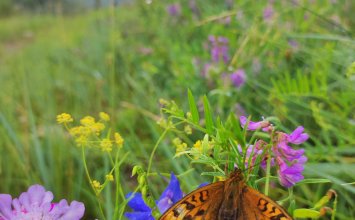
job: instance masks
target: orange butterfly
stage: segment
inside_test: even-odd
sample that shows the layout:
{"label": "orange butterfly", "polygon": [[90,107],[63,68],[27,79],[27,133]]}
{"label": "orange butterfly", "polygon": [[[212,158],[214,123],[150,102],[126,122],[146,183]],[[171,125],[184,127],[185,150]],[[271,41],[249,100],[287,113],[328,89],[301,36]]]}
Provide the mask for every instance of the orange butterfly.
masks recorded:
{"label": "orange butterfly", "polygon": [[283,208],[270,198],[265,195],[246,185],[243,179],[243,175],[241,170],[238,169],[233,172],[227,180],[213,183],[200,188],[190,193],[179,201],[164,213],[160,218],[160,220],[292,220],[292,218]]}

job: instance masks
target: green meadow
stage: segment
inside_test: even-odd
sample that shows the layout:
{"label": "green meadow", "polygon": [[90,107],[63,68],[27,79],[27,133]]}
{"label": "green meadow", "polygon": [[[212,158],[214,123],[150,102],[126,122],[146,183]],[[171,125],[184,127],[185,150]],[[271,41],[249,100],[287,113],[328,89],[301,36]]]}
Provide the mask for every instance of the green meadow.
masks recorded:
{"label": "green meadow", "polygon": [[[171,171],[178,177],[183,192],[190,192],[203,182],[212,182],[221,178],[223,171],[230,172],[236,164],[244,164],[245,150],[238,152],[236,145],[244,146],[253,145],[259,137],[271,143],[273,138],[259,130],[249,134],[240,127],[239,116],[249,117],[248,121],[269,120],[277,130],[289,134],[300,125],[310,137],[303,144],[291,146],[295,149],[303,149],[307,159],[303,172],[304,180],[288,189],[280,185],[275,166],[270,173],[261,169],[254,172],[249,184],[264,193],[267,184],[270,197],[280,202],[290,214],[299,209],[301,213],[295,214],[294,218],[337,219],[355,219],[355,38],[354,2],[350,0],[325,1],[215,1],[211,0],[151,1],[139,0],[95,9],[72,12],[16,11],[0,18],[0,192],[17,196],[31,185],[40,184],[53,193],[56,202],[63,198],[85,203],[85,219],[125,219],[123,213],[132,211],[127,205],[126,194],[133,191],[143,193],[145,201],[153,210],[153,217],[160,216],[154,204],[168,184]],[[87,145],[80,143],[69,129],[80,124],[80,119],[89,115],[98,119],[101,111],[110,115],[110,120],[105,122],[105,130]],[[113,137],[116,131],[125,139],[121,147],[107,151],[100,149],[102,139]],[[68,112],[75,120],[71,123],[58,124],[56,116]],[[213,142],[211,150],[194,151],[198,139],[206,146]],[[331,188],[338,195],[330,199],[323,198]],[[102,185],[96,188],[92,180],[98,180]],[[114,176],[114,181],[106,181],[109,173]],[[262,161],[259,156],[254,166],[258,167]],[[231,77],[236,71],[239,79]]]}

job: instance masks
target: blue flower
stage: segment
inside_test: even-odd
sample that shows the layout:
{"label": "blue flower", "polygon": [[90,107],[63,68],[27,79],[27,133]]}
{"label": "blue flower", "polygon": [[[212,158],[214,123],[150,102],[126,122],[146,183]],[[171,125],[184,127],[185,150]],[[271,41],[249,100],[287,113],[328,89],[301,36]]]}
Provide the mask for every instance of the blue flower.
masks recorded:
{"label": "blue flower", "polygon": [[[183,193],[180,187],[180,183],[176,177],[172,172],[171,174],[171,178],[169,184],[160,197],[156,204],[160,212],[163,213],[169,208],[183,197]],[[132,199],[128,201],[128,206],[133,209],[133,212],[128,212],[124,214],[127,219],[134,220],[138,220],[142,219],[147,220],[155,220],[152,214],[152,210],[144,201],[141,193],[134,193]],[[130,193],[125,196],[128,198],[132,196],[132,193]]]}

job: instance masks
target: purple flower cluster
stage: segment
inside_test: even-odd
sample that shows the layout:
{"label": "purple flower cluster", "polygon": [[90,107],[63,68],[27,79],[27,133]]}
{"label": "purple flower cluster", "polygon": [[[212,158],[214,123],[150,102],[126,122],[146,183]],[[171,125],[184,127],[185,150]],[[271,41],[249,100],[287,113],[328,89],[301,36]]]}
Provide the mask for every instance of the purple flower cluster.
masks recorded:
{"label": "purple flower cluster", "polygon": [[49,191],[45,191],[44,187],[40,185],[33,185],[29,187],[28,192],[24,192],[17,198],[12,199],[11,195],[7,194],[0,194],[0,220],[78,220],[82,218],[84,214],[85,208],[83,203],[75,201],[72,201],[69,206],[68,203],[64,198],[58,203],[52,203],[53,198],[53,194]]}
{"label": "purple flower cluster", "polygon": [[243,69],[239,69],[237,70],[230,75],[230,79],[235,87],[239,88],[243,86],[245,83],[246,79],[246,75],[244,70]]}
{"label": "purple flower cluster", "polygon": [[[179,181],[173,173],[171,173],[171,178],[169,184],[162,194],[159,199],[156,203],[160,213],[163,213],[169,208],[183,197],[183,193],[180,187]],[[154,220],[152,213],[152,209],[145,203],[140,193],[135,193],[128,203],[128,206],[133,209],[133,212],[128,212],[124,214],[127,219],[134,220],[142,219],[149,220]],[[130,198],[132,196],[132,192],[126,195],[126,198]]]}
{"label": "purple flower cluster", "polygon": [[213,62],[217,63],[221,61],[223,61],[227,64],[229,61],[229,52],[228,54],[229,48],[228,43],[228,39],[224,37],[216,37],[211,35],[208,37],[210,44],[210,48],[211,58]]}
{"label": "purple flower cluster", "polygon": [[[308,134],[304,133],[304,129],[302,126],[298,126],[291,134],[287,134],[283,132],[275,132],[273,138],[273,145],[271,149],[273,153],[273,157],[271,159],[271,166],[278,166],[278,175],[281,185],[287,187],[291,187],[304,178],[302,174],[304,169],[304,165],[308,158],[304,154],[304,149],[300,149],[296,150],[292,148],[289,144],[293,144],[298,145],[303,143],[309,138]],[[273,129],[272,125],[266,120],[255,122],[251,121],[247,124],[247,118],[244,116],[240,116],[240,121],[243,128],[247,125],[246,130],[254,130],[261,129],[262,131],[272,133]],[[267,145],[264,141],[260,140],[256,142],[255,147],[251,146],[247,146],[247,158],[252,157],[251,161],[254,162],[257,157],[262,153],[263,147]],[[265,167],[265,161],[261,164],[264,169]],[[251,155],[254,148],[253,155]]]}
{"label": "purple flower cluster", "polygon": [[170,16],[175,17],[177,17],[181,15],[181,7],[179,3],[174,3],[176,4],[172,4],[168,5],[166,9]]}

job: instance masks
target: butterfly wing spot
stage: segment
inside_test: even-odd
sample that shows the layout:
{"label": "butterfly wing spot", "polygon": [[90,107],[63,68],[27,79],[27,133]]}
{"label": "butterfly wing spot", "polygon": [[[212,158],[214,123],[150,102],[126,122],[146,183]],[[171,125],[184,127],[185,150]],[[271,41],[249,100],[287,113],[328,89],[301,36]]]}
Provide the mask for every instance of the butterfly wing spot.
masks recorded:
{"label": "butterfly wing spot", "polygon": [[267,204],[269,204],[267,201],[261,198],[261,200],[260,198],[257,205],[259,209],[263,212],[267,211]]}
{"label": "butterfly wing spot", "polygon": [[192,220],[193,219],[191,215],[186,215],[188,216],[184,216],[183,219],[184,220]]}
{"label": "butterfly wing spot", "polygon": [[206,190],[202,191],[198,194],[200,194],[199,199],[201,202],[205,202],[209,197],[209,192]]}
{"label": "butterfly wing spot", "polygon": [[282,211],[275,206],[264,199],[260,198],[257,205],[260,211],[267,216],[269,216],[271,220],[287,220],[286,216],[282,213]]}
{"label": "butterfly wing spot", "polygon": [[187,201],[183,201],[185,202],[181,203],[186,205],[186,209],[191,210],[195,208],[195,207],[196,206],[191,203]]}

